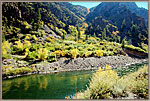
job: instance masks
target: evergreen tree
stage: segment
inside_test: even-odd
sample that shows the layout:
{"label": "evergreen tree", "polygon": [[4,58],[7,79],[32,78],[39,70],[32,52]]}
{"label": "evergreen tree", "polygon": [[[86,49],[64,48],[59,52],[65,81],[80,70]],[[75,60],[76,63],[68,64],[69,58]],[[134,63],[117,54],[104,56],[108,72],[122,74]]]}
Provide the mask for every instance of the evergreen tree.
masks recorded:
{"label": "evergreen tree", "polygon": [[65,33],[63,33],[63,37],[62,35],[63,40],[65,40]]}
{"label": "evergreen tree", "polygon": [[97,24],[96,32],[99,32],[100,30],[100,26],[98,25]]}
{"label": "evergreen tree", "polygon": [[37,29],[40,29],[41,28],[41,24],[40,23],[41,19],[40,8],[38,8],[37,15]]}
{"label": "evergreen tree", "polygon": [[96,35],[94,31],[93,37],[96,38]]}
{"label": "evergreen tree", "polygon": [[122,41],[121,47],[122,45],[123,49],[125,45],[125,36]]}
{"label": "evergreen tree", "polygon": [[126,23],[125,18],[122,22],[121,28],[121,32],[123,32],[126,26]]}
{"label": "evergreen tree", "polygon": [[86,40],[88,40],[88,34],[86,34]]}
{"label": "evergreen tree", "polygon": [[2,42],[4,42],[6,40],[5,37],[4,33],[2,33]]}
{"label": "evergreen tree", "polygon": [[104,31],[102,33],[102,40],[106,39],[106,29],[104,27]]}
{"label": "evergreen tree", "polygon": [[129,39],[128,42],[129,45],[133,44],[132,43],[131,39]]}
{"label": "evergreen tree", "polygon": [[81,32],[79,26],[77,27],[78,31],[78,40],[80,40]]}

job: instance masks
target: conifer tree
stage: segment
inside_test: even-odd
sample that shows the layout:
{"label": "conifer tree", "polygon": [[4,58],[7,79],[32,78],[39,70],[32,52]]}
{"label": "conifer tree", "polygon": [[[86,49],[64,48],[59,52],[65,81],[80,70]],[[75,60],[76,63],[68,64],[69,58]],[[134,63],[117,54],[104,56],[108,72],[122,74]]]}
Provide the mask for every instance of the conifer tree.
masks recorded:
{"label": "conifer tree", "polygon": [[78,31],[78,40],[80,40],[81,34],[79,26],[77,27]]}
{"label": "conifer tree", "polygon": [[37,29],[40,29],[41,28],[41,24],[40,23],[41,19],[40,8],[38,8],[37,15]]}
{"label": "conifer tree", "polygon": [[86,33],[86,40],[88,40],[88,35]]}
{"label": "conifer tree", "polygon": [[65,40],[65,33],[63,33],[63,37],[62,35],[63,40]]}
{"label": "conifer tree", "polygon": [[124,19],[121,26],[121,32],[123,32],[125,28],[126,24],[126,23],[125,19]]}

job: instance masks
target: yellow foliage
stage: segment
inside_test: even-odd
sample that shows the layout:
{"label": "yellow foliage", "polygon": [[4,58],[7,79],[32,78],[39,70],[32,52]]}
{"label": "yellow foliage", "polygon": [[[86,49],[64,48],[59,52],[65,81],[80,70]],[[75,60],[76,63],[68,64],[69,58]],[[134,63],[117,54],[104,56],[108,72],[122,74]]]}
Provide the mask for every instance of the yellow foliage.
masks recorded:
{"label": "yellow foliage", "polygon": [[7,69],[12,69],[12,66],[2,66],[2,71],[5,71]]}
{"label": "yellow foliage", "polygon": [[[89,87],[87,87],[87,90],[82,93],[83,92],[78,93],[77,95],[77,99],[96,99],[109,98],[111,97],[111,93],[113,89],[113,87],[116,83],[119,78],[117,75],[117,72],[113,71],[112,69],[108,70],[105,71],[104,69],[99,68],[94,75],[93,75],[91,80],[89,84]],[[108,66],[110,65],[106,66],[106,69],[109,68],[107,69],[111,68]]]}
{"label": "yellow foliage", "polygon": [[66,52],[65,51],[61,51],[61,56],[65,56],[66,54]]}
{"label": "yellow foliage", "polygon": [[55,50],[55,54],[58,56],[65,56],[66,55],[66,51],[57,50],[56,52]]}
{"label": "yellow foliage", "polygon": [[116,31],[116,33],[119,33],[119,31]]}
{"label": "yellow foliage", "polygon": [[85,31],[80,31],[80,34],[83,35]]}
{"label": "yellow foliage", "polygon": [[60,56],[61,54],[61,50],[58,50],[54,52],[57,54],[55,55]]}
{"label": "yellow foliage", "polygon": [[3,55],[8,53],[10,50],[10,45],[12,44],[7,41],[4,41],[2,44],[2,53]]}
{"label": "yellow foliage", "polygon": [[85,50],[85,57],[87,57],[92,54],[92,52],[87,50]]}
{"label": "yellow foliage", "polygon": [[68,31],[73,35],[77,35],[78,33],[77,28],[75,26],[69,25],[69,27]]}
{"label": "yellow foliage", "polygon": [[80,43],[83,43],[83,40],[79,40],[76,42]]}
{"label": "yellow foliage", "polygon": [[78,53],[78,49],[75,49],[71,50],[72,59],[73,57],[75,59],[77,57]]}
{"label": "yellow foliage", "polygon": [[[148,99],[148,65],[144,66],[144,68],[141,68],[137,71],[133,73],[130,73],[120,78],[121,77],[117,76],[117,72],[112,70],[110,66],[111,65],[106,65],[106,68],[104,68],[102,70],[100,66],[99,68],[94,75],[93,75],[89,85],[90,86],[86,88],[88,89],[84,91],[77,94],[77,99],[104,99],[108,98],[108,99],[113,97],[114,95],[119,98],[120,97],[125,94],[133,93],[139,96],[139,97]],[[74,99],[76,99],[75,96]]]}
{"label": "yellow foliage", "polygon": [[103,56],[103,51],[101,50],[97,50],[96,52],[96,56],[99,56],[97,57],[102,56]]}
{"label": "yellow foliage", "polygon": [[89,37],[88,39],[95,40],[97,40],[93,37]]}
{"label": "yellow foliage", "polygon": [[24,38],[26,39],[30,39],[30,37],[28,35]]}
{"label": "yellow foliage", "polygon": [[45,31],[43,30],[39,30],[37,31],[43,35],[46,35]]}
{"label": "yellow foliage", "polygon": [[30,45],[31,47],[31,45],[30,41],[24,40],[24,48],[28,48]]}
{"label": "yellow foliage", "polygon": [[20,40],[19,41],[15,41],[15,43],[18,45],[14,45],[15,47],[22,51],[24,48],[24,47]]}
{"label": "yellow foliage", "polygon": [[51,42],[51,38],[49,36],[48,38],[47,36],[46,41]]}
{"label": "yellow foliage", "polygon": [[48,50],[45,48],[40,48],[38,51],[38,59],[41,60],[45,60],[48,56]]}
{"label": "yellow foliage", "polygon": [[27,56],[29,51],[29,49],[27,47],[25,50],[25,56]]}
{"label": "yellow foliage", "polygon": [[113,35],[117,35],[117,33],[113,31],[112,33]]}
{"label": "yellow foliage", "polygon": [[37,40],[36,36],[34,35],[33,34],[32,39]]}

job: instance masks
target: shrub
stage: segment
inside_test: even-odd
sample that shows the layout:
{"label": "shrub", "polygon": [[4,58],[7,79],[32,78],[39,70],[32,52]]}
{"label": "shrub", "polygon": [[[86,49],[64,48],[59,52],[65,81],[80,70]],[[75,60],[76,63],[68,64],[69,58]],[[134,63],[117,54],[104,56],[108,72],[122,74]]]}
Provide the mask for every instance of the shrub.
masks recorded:
{"label": "shrub", "polygon": [[46,40],[48,42],[54,42],[55,39],[51,37],[47,37]]}
{"label": "shrub", "polygon": [[141,68],[137,71],[133,73],[128,74],[120,78],[121,77],[117,76],[117,72],[113,71],[110,66],[111,65],[106,65],[106,68],[99,68],[93,75],[91,81],[90,79],[89,87],[86,88],[88,89],[84,91],[77,94],[77,99],[95,99],[116,98],[125,97],[129,96],[129,94],[133,93],[138,95],[141,99],[142,98],[148,99],[148,65],[143,68]]}
{"label": "shrub", "polygon": [[66,51],[61,51],[61,55],[62,57],[66,55],[67,54]]}
{"label": "shrub", "polygon": [[38,53],[35,51],[30,52],[30,50],[26,56],[26,59],[30,60],[34,60],[38,57]]}
{"label": "shrub", "polygon": [[73,59],[75,59],[77,57],[78,53],[78,49],[72,49],[74,50],[70,50],[72,51],[70,52]]}
{"label": "shrub", "polygon": [[13,46],[18,49],[15,50],[18,52],[22,52],[24,48],[23,43],[21,43],[20,39],[19,41],[15,41],[16,45]]}
{"label": "shrub", "polygon": [[89,84],[89,86],[85,92],[83,93],[78,93],[77,99],[80,99],[80,97],[86,99],[100,99],[109,98],[111,97],[111,93],[113,89],[113,85],[115,84],[119,77],[118,77],[116,72],[112,70],[111,70],[109,66],[108,65],[105,69],[105,70],[100,67],[99,68],[95,74],[93,75],[91,80]]}
{"label": "shrub", "polygon": [[50,53],[50,54],[47,59],[49,61],[47,62],[52,62],[57,61],[56,56],[56,54],[54,53]]}
{"label": "shrub", "polygon": [[31,51],[36,51],[39,47],[40,49],[40,45],[38,45],[34,43],[32,45],[31,43],[30,50]]}
{"label": "shrub", "polygon": [[10,54],[2,54],[2,59],[11,59],[12,58]]}
{"label": "shrub", "polygon": [[124,76],[122,81],[120,82],[127,81],[123,83],[126,83],[128,84],[128,88],[131,88],[129,90],[135,94],[136,94],[140,97],[143,98],[148,99],[148,65],[146,65],[142,68],[141,68],[136,72],[128,74]]}
{"label": "shrub", "polygon": [[92,53],[92,51],[85,50],[85,57],[89,57]]}
{"label": "shrub", "polygon": [[54,47],[47,47],[46,46],[47,50],[52,51],[53,51],[54,53],[55,49]]}
{"label": "shrub", "polygon": [[55,53],[59,58],[61,54],[61,50],[57,50],[56,52],[55,50]]}
{"label": "shrub", "polygon": [[41,36],[39,32],[35,31],[30,31],[28,32],[37,36]]}
{"label": "shrub", "polygon": [[24,49],[27,48],[29,48],[31,45],[30,41],[24,40],[23,45],[24,43]]}
{"label": "shrub", "polygon": [[25,37],[26,40],[29,40],[30,38],[29,34],[28,36],[27,34]]}
{"label": "shrub", "polygon": [[11,57],[10,53],[11,51],[10,45],[12,44],[7,41],[4,41],[2,44],[2,58],[5,59],[10,59]]}
{"label": "shrub", "polygon": [[25,50],[25,58],[28,54],[29,50],[27,47]]}
{"label": "shrub", "polygon": [[37,38],[35,35],[34,35],[32,35],[31,39],[35,40],[36,42]]}
{"label": "shrub", "polygon": [[85,53],[84,51],[79,51],[79,55],[80,57],[84,57]]}
{"label": "shrub", "polygon": [[96,53],[97,58],[98,57],[103,56],[103,51],[101,50],[97,50]]}
{"label": "shrub", "polygon": [[23,25],[25,26],[25,29],[28,29],[32,27],[25,21],[23,21],[22,24]]}
{"label": "shrub", "polygon": [[46,35],[45,31],[43,30],[38,29],[39,35],[41,37],[45,35]]}
{"label": "shrub", "polygon": [[55,43],[53,44],[55,49],[56,50],[60,50],[61,48],[59,43]]}
{"label": "shrub", "polygon": [[[32,69],[27,67],[15,68],[13,68],[10,66],[6,66],[2,68],[8,68],[3,71],[3,75],[12,75],[23,74],[27,73],[32,72]],[[11,68],[9,68],[7,67],[11,67]]]}
{"label": "shrub", "polygon": [[45,60],[47,58],[48,54],[48,50],[45,48],[40,48],[38,51],[38,59],[41,60]]}

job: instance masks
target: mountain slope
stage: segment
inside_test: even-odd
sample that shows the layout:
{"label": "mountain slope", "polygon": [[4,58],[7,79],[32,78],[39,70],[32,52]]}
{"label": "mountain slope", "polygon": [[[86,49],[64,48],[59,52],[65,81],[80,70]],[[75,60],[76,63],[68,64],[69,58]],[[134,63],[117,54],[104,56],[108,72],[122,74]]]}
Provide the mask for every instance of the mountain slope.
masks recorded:
{"label": "mountain slope", "polygon": [[74,13],[76,14],[74,15],[76,15],[82,19],[84,20],[84,19],[88,13],[88,9],[85,7],[78,5],[73,5],[70,3],[66,2],[62,2],[59,4],[67,8]]}
{"label": "mountain slope", "polygon": [[[75,26],[76,25],[83,23],[84,17],[83,20],[81,17],[83,17],[85,16],[84,13],[83,14],[85,8],[84,8],[82,13],[82,9],[79,10],[81,11],[80,13],[76,6],[71,5],[70,3],[60,2],[46,2],[42,4],[46,4],[48,7],[48,8],[51,12],[53,14],[60,20],[66,24],[73,25]],[[81,6],[78,8],[82,8]],[[77,9],[74,9],[75,8]]]}
{"label": "mountain slope", "polygon": [[134,13],[135,13],[140,16],[144,18],[146,26],[147,28],[148,26],[148,10],[144,8],[139,8],[136,4],[135,2],[121,2],[121,4],[126,6],[128,8]]}
{"label": "mountain slope", "polygon": [[[125,36],[127,40],[131,40],[132,44],[136,46],[139,46],[139,43],[143,42],[143,39],[146,37],[147,38],[145,41],[144,39],[144,43],[148,43],[147,42],[148,37],[147,30],[145,24],[144,18],[141,17],[136,15],[136,14],[130,11],[126,6],[121,4],[118,2],[104,2],[100,4],[94,9],[94,10],[87,15],[86,20],[87,22],[92,23],[92,27],[94,25],[95,27],[93,28],[96,28],[95,24],[94,24],[96,16],[97,17],[101,17],[105,20],[109,22],[111,24],[117,27],[120,33],[121,41]],[[104,30],[104,29],[106,26],[107,25],[103,26],[99,24],[97,20],[97,27],[99,25],[101,28],[103,32]],[[138,35],[141,33],[143,35]],[[91,31],[86,31],[89,32]]]}

